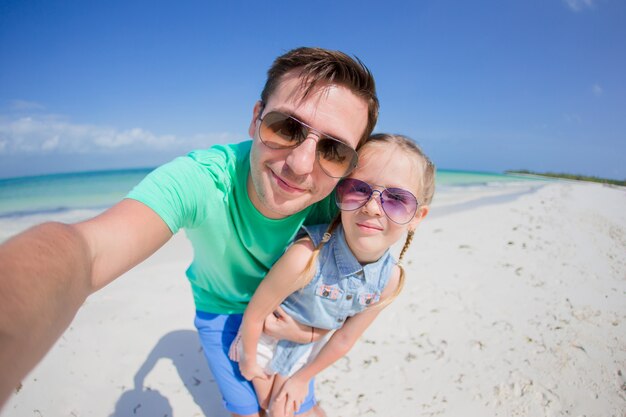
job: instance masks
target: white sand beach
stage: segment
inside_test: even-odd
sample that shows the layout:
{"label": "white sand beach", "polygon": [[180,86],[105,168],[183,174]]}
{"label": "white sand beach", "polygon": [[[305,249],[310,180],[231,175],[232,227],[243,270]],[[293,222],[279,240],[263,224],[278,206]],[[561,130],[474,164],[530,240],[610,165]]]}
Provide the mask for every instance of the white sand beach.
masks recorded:
{"label": "white sand beach", "polygon": [[[349,355],[318,376],[316,388],[319,401],[329,417],[496,416],[597,417],[626,416],[626,189],[581,182],[549,182],[500,187],[465,187],[439,193],[430,216],[422,223],[407,257],[407,284],[401,297],[385,310]],[[1,411],[0,417],[107,416],[227,416],[201,351],[193,326],[194,307],[184,272],[191,259],[191,247],[181,233],[153,257],[89,299],[58,343],[27,378]]]}

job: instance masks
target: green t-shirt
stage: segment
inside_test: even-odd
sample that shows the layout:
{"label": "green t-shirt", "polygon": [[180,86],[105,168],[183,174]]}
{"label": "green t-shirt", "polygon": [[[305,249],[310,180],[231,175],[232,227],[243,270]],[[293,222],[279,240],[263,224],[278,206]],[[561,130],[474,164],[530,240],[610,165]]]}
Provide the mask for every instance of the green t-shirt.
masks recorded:
{"label": "green t-shirt", "polygon": [[192,287],[196,308],[204,312],[224,314],[242,313],[262,278],[281,255],[302,224],[328,223],[337,210],[329,197],[297,214],[281,219],[270,219],[265,217],[252,205],[247,192],[247,179],[249,172],[249,155],[252,141],[229,145],[217,145],[207,150],[195,151],[184,157],[180,157],[154,170],[128,194],[127,198],[135,199],[145,204],[157,213],[175,234],[180,228],[184,229],[193,246],[194,258],[186,273]]}

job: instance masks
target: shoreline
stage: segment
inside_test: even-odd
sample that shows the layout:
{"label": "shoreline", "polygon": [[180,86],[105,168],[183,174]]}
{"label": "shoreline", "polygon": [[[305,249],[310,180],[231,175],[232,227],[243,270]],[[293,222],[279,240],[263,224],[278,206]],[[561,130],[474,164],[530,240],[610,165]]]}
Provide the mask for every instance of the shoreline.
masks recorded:
{"label": "shoreline", "polygon": [[607,178],[589,176],[573,174],[559,173],[551,173],[549,172],[543,173],[525,172],[521,171],[507,170],[504,174],[514,176],[525,177],[535,179],[556,180],[582,182],[588,182],[606,185],[609,186],[626,187],[626,181]]}
{"label": "shoreline", "polygon": [[[96,216],[115,203],[106,204],[98,203],[78,206],[79,207],[63,206],[41,209],[0,212],[0,242],[4,241],[10,237],[37,224],[48,221],[57,221],[65,223],[75,223]],[[435,208],[433,216],[437,216],[439,212],[443,213],[450,210],[449,205],[460,204],[455,210],[464,209],[461,203],[470,201],[489,196],[495,196],[509,194],[511,199],[515,194],[525,192],[534,187],[541,187],[546,182],[534,181],[507,181],[502,182],[455,184],[447,184],[439,185],[435,195]],[[119,197],[123,198],[125,193]]]}
{"label": "shoreline", "polygon": [[[456,189],[434,201],[433,216],[421,223],[406,258],[407,283],[400,297],[383,312],[348,355],[316,378],[316,393],[322,407],[333,417],[370,416],[511,416],[622,416],[626,405],[626,307],[623,303],[626,285],[626,191],[591,183],[554,182],[544,183],[535,190],[511,195],[511,187]],[[157,416],[167,415],[227,417],[201,351],[193,325],[194,308],[190,288],[183,274],[193,255],[187,239],[179,233],[151,258],[88,299],[55,347],[23,382],[20,392],[12,395],[0,414],[4,417],[32,415]]]}

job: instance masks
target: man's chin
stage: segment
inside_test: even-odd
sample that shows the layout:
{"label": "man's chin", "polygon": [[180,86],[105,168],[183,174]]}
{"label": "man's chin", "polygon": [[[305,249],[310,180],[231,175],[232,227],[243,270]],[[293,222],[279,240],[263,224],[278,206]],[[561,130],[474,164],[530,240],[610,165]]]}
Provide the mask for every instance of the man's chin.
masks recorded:
{"label": "man's chin", "polygon": [[[267,197],[263,203],[264,207],[267,213],[264,213],[266,217],[277,218],[281,218],[293,215],[298,213],[305,209],[316,202],[308,194],[292,198],[287,198],[276,194]],[[272,216],[268,216],[271,211]]]}

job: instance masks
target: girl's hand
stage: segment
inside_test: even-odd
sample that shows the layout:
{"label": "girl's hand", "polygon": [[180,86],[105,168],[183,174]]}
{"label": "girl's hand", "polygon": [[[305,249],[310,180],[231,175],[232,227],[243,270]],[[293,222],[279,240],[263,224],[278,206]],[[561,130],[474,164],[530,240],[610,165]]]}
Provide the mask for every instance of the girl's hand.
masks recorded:
{"label": "girl's hand", "polygon": [[296,374],[287,380],[284,384],[276,397],[276,403],[280,404],[284,402],[284,415],[292,415],[299,410],[305,399],[308,393],[309,380],[299,378]]}
{"label": "girl's hand", "polygon": [[246,380],[250,381],[255,378],[260,378],[266,380],[270,377],[264,372],[263,368],[258,365],[255,359],[251,360],[246,360],[245,357],[242,361],[240,357],[239,368],[242,375]]}

